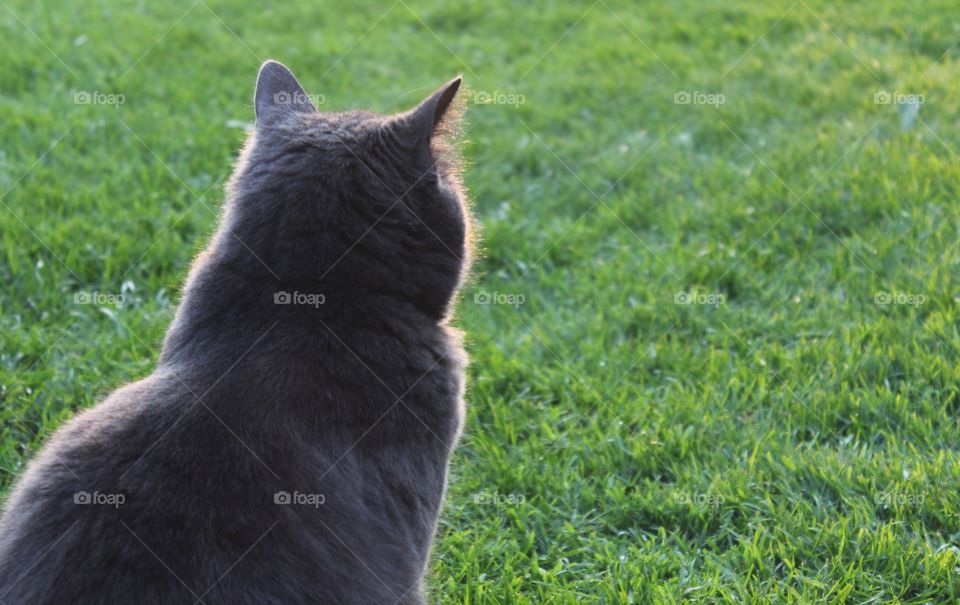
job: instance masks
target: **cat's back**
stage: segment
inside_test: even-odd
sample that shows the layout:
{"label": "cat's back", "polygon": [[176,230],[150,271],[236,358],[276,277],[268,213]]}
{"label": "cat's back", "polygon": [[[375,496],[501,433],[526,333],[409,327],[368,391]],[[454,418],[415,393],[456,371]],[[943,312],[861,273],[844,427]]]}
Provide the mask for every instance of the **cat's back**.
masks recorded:
{"label": "cat's back", "polygon": [[291,579],[315,574],[316,553],[290,530],[296,522],[274,497],[282,491],[278,478],[300,444],[295,431],[281,438],[279,431],[262,422],[259,437],[249,429],[255,421],[237,414],[225,421],[226,398],[255,382],[248,369],[245,381],[224,381],[223,388],[204,393],[203,387],[163,369],[145,379],[119,389],[102,402],[64,425],[34,459],[10,496],[0,530],[0,594],[4,603],[185,603],[283,603],[316,602],[325,589],[318,587],[308,599]]}
{"label": "cat's back", "polygon": [[[209,589],[205,602],[260,603],[283,594],[282,602],[393,602],[423,570],[445,482],[446,458],[461,425],[462,355],[457,340],[438,326],[416,329],[405,323],[389,330],[376,322],[348,326],[332,322],[326,338],[280,323],[253,347],[218,364],[159,369],[148,378],[126,386],[63,426],[34,460],[9,499],[0,531],[0,593],[6,601],[38,603],[93,594],[119,599],[136,594],[141,603],[194,601]],[[358,561],[375,570],[381,581],[357,575]],[[345,549],[361,559],[343,561]],[[346,601],[341,594],[351,594],[360,600]]]}
{"label": "cat's back", "polygon": [[146,378],[120,388],[98,405],[79,414],[60,428],[31,462],[8,498],[0,525],[0,593],[7,602],[45,603],[73,588],[80,589],[76,582],[86,574],[95,582],[100,575],[89,566],[104,562],[100,554],[110,552],[115,563],[123,563],[126,547],[118,543],[127,541],[115,530],[123,529],[121,512],[131,501],[124,488],[137,480],[137,468],[151,450],[149,444],[159,443],[163,430],[175,426],[176,417],[189,415],[185,388],[174,381],[164,372],[158,371]]}

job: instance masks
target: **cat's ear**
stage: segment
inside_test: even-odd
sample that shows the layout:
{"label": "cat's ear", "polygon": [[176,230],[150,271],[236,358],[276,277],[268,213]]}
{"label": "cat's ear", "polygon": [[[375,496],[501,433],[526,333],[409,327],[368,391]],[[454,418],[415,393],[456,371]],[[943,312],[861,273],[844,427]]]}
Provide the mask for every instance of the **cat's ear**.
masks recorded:
{"label": "cat's ear", "polygon": [[403,132],[403,136],[413,143],[429,143],[432,138],[441,131],[445,132],[455,129],[455,123],[459,113],[459,109],[454,101],[462,81],[462,76],[457,76],[448,82],[410,111],[399,115],[397,121],[398,126]]}
{"label": "cat's ear", "polygon": [[279,119],[292,112],[312,113],[318,110],[290,70],[278,61],[268,60],[261,67],[257,79],[255,95],[255,111],[256,121],[258,126],[268,125],[274,123]]}

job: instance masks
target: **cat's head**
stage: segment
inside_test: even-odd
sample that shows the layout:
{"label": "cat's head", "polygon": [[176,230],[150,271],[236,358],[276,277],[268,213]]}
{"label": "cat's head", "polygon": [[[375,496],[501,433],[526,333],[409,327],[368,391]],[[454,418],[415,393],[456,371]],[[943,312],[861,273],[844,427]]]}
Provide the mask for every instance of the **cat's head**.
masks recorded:
{"label": "cat's head", "polygon": [[277,283],[277,288],[336,292],[355,297],[373,296],[391,297],[443,318],[468,266],[470,254],[470,218],[454,141],[462,103],[455,102],[461,79],[455,78],[410,110],[396,115],[380,115],[366,111],[322,112],[286,67],[270,60],[260,68],[255,94],[256,123],[229,184],[227,210],[217,238],[219,248],[251,278]]}

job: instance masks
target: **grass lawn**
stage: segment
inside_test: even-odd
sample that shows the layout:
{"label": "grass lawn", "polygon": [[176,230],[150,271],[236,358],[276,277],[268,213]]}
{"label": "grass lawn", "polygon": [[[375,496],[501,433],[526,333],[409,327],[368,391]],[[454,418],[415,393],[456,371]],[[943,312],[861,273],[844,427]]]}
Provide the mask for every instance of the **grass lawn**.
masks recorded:
{"label": "grass lawn", "polygon": [[434,600],[445,603],[953,603],[960,597],[960,464],[958,454],[960,267],[960,15],[953,0],[832,3],[824,0],[539,3],[398,1],[385,3],[182,1],[167,3],[2,0],[0,7],[0,489],[6,491],[43,439],[73,413],[152,369],[190,261],[215,226],[225,177],[252,116],[252,86],[260,61],[271,56],[288,64],[327,109],[403,110],[458,72],[468,84],[467,180],[483,230],[482,258],[461,302],[457,323],[470,334],[469,426],[456,456],[430,575]]}

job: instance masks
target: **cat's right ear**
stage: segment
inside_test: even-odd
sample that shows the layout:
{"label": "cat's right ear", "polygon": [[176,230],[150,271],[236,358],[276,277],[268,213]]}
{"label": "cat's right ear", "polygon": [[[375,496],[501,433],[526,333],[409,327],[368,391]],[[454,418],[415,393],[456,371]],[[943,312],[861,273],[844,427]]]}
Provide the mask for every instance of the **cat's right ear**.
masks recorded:
{"label": "cat's right ear", "polygon": [[429,96],[416,107],[404,113],[395,116],[390,122],[394,129],[398,131],[407,142],[429,148],[432,140],[438,135],[448,133],[456,130],[459,116],[462,112],[462,105],[455,102],[456,94],[460,87],[462,80],[462,76],[457,76]]}
{"label": "cat's right ear", "polygon": [[291,71],[281,63],[269,59],[261,67],[257,79],[255,95],[255,109],[256,123],[258,127],[268,126],[273,124],[283,117],[293,112],[312,113],[318,111]]}

